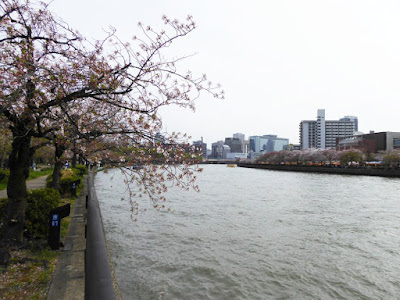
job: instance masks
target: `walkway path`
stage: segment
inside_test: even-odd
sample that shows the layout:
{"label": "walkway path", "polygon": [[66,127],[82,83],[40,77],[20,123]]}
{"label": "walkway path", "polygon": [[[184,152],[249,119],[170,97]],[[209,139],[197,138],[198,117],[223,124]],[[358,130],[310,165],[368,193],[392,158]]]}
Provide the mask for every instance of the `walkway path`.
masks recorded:
{"label": "walkway path", "polygon": [[[74,207],[71,212],[71,220],[66,238],[63,241],[65,246],[59,250],[61,253],[56,269],[51,282],[47,300],[57,300],[66,299],[71,300],[78,299],[80,300],[85,298],[85,256],[86,242],[85,235],[86,213],[87,177],[85,176],[83,180],[84,184],[84,188],[81,192],[81,196],[76,199]],[[27,181],[27,189],[33,189],[44,188],[46,184],[46,180],[47,176],[43,176],[32,180]],[[7,190],[0,190],[0,198],[7,198]]]}
{"label": "walkway path", "polygon": [[[47,176],[41,176],[43,177],[38,177],[38,178],[27,181],[27,189],[33,189],[44,188],[46,185],[46,180]],[[3,198],[7,198],[7,190],[5,189],[0,191],[0,199]]]}
{"label": "walkway path", "polygon": [[71,300],[78,299],[80,300],[85,298],[85,259],[86,241],[85,236],[86,214],[87,176],[82,179],[84,184],[80,195],[76,200],[71,215],[71,221],[69,227],[68,233],[64,241],[64,248],[60,248],[61,255],[55,271],[47,298],[47,300],[59,300],[66,299]]}

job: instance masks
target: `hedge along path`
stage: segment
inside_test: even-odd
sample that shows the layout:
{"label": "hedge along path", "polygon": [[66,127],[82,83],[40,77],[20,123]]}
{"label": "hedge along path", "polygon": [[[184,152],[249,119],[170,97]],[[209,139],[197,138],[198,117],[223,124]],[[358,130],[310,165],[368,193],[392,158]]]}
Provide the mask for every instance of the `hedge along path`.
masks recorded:
{"label": "hedge along path", "polygon": [[[45,188],[46,186],[46,180],[48,176],[49,175],[44,175],[46,176],[39,177],[35,179],[30,180],[26,182],[27,186],[27,189],[34,189]],[[0,191],[0,199],[3,198],[7,198],[7,189],[5,189]]]}

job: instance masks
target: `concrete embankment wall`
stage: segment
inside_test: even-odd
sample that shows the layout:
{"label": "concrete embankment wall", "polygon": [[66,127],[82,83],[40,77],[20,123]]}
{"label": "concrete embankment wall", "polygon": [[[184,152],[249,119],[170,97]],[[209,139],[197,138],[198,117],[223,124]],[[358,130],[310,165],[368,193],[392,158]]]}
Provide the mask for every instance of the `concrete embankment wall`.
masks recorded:
{"label": "concrete embankment wall", "polygon": [[310,166],[288,165],[281,165],[259,164],[246,164],[242,163],[237,165],[240,167],[272,170],[281,171],[302,172],[331,174],[352,175],[377,176],[386,177],[396,177],[400,178],[400,169],[379,169],[373,168],[339,167]]}
{"label": "concrete embankment wall", "polygon": [[85,264],[85,299],[116,299],[116,295],[107,250],[103,225],[101,217],[100,209],[94,186],[93,172],[90,172],[88,180],[88,192],[87,215],[86,247]]}

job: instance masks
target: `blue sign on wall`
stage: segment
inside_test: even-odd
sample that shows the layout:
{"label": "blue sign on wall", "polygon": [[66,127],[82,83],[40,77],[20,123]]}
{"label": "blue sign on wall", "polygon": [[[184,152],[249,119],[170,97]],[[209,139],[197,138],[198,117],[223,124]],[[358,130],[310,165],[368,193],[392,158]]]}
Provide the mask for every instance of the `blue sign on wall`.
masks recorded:
{"label": "blue sign on wall", "polygon": [[53,214],[52,217],[52,222],[51,226],[54,227],[60,226],[59,225],[59,214]]}

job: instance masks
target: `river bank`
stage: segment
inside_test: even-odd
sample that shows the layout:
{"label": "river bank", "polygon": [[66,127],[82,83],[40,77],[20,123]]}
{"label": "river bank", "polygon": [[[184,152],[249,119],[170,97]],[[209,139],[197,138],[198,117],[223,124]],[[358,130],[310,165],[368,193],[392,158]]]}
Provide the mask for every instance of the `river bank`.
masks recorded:
{"label": "river bank", "polygon": [[278,165],[268,164],[246,163],[239,163],[238,167],[272,170],[281,171],[300,172],[317,173],[347,175],[379,176],[382,177],[393,177],[400,178],[400,169],[379,168],[357,167],[344,167],[322,166],[315,166],[293,165]]}

